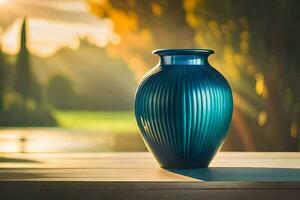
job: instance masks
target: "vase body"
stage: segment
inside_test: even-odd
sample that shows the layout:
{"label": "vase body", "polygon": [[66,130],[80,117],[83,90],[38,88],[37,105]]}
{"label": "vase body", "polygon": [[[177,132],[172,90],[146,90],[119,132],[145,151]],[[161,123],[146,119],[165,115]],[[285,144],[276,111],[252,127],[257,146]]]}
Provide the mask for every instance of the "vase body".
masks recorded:
{"label": "vase body", "polygon": [[225,78],[215,69],[208,62],[208,57],[214,51],[202,49],[165,49],[152,52],[160,56],[160,63],[145,75],[138,86],[135,99],[135,116],[143,138],[149,150],[153,153],[162,168],[200,168],[207,167],[214,156],[218,151],[223,143],[227,133],[231,120],[233,108],[233,102],[232,93],[229,85]]}

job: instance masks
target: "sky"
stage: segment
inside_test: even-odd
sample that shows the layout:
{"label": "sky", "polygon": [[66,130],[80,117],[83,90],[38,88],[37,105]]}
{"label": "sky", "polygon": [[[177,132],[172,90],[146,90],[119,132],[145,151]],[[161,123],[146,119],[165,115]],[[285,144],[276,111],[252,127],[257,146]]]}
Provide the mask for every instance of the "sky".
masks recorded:
{"label": "sky", "polygon": [[31,52],[40,56],[50,56],[62,47],[67,46],[74,49],[79,48],[79,38],[85,37],[93,44],[102,47],[110,43],[116,44],[120,42],[120,38],[113,30],[113,22],[109,19],[101,19],[93,15],[89,10],[89,8],[85,0],[0,0],[0,24],[2,35],[1,39],[3,51],[10,54],[16,54],[19,49],[19,37],[20,25],[23,17],[26,16],[28,20],[28,47]]}

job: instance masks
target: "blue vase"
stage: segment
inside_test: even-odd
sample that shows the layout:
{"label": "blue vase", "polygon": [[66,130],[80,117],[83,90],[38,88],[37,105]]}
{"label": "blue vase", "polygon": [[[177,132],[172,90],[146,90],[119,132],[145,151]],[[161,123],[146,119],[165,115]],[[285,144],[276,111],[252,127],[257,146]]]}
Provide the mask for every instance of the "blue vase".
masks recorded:
{"label": "blue vase", "polygon": [[229,85],[225,78],[215,69],[208,62],[208,56],[214,52],[212,50],[200,49],[165,49],[161,50],[155,50],[152,54],[157,54],[160,58],[160,63],[145,75],[138,86],[135,99],[135,116],[143,138],[149,150],[153,153],[162,168],[203,168],[207,167],[214,156],[218,151],[223,143],[227,133],[231,120],[233,108],[233,102],[232,93]]}

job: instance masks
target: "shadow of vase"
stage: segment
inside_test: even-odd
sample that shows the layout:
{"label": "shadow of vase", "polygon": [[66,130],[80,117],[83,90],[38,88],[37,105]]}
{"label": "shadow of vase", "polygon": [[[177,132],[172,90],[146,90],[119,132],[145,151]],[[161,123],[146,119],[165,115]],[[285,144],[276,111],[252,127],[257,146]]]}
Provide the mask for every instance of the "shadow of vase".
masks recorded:
{"label": "shadow of vase", "polygon": [[209,167],[211,168],[187,169],[165,169],[173,173],[189,177],[203,181],[300,181],[300,169],[296,168],[274,168],[252,167]]}

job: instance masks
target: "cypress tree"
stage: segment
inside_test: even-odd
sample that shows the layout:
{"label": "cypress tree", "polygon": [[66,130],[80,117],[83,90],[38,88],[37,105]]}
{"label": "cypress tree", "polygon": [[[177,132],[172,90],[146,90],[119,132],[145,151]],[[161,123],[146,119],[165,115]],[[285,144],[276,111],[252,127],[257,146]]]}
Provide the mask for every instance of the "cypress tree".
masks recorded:
{"label": "cypress tree", "polygon": [[5,64],[4,57],[1,50],[1,42],[0,44],[0,111],[2,111],[4,107],[4,100],[5,84]]}
{"label": "cypress tree", "polygon": [[34,99],[38,104],[41,99],[41,92],[39,84],[37,82],[34,77],[31,67],[30,58],[30,54],[28,50],[26,45],[27,39],[27,23],[26,18],[24,18],[21,29],[20,51],[19,52],[16,64],[15,71],[15,77],[14,88],[17,93],[19,93],[22,98],[26,101],[30,98]]}

